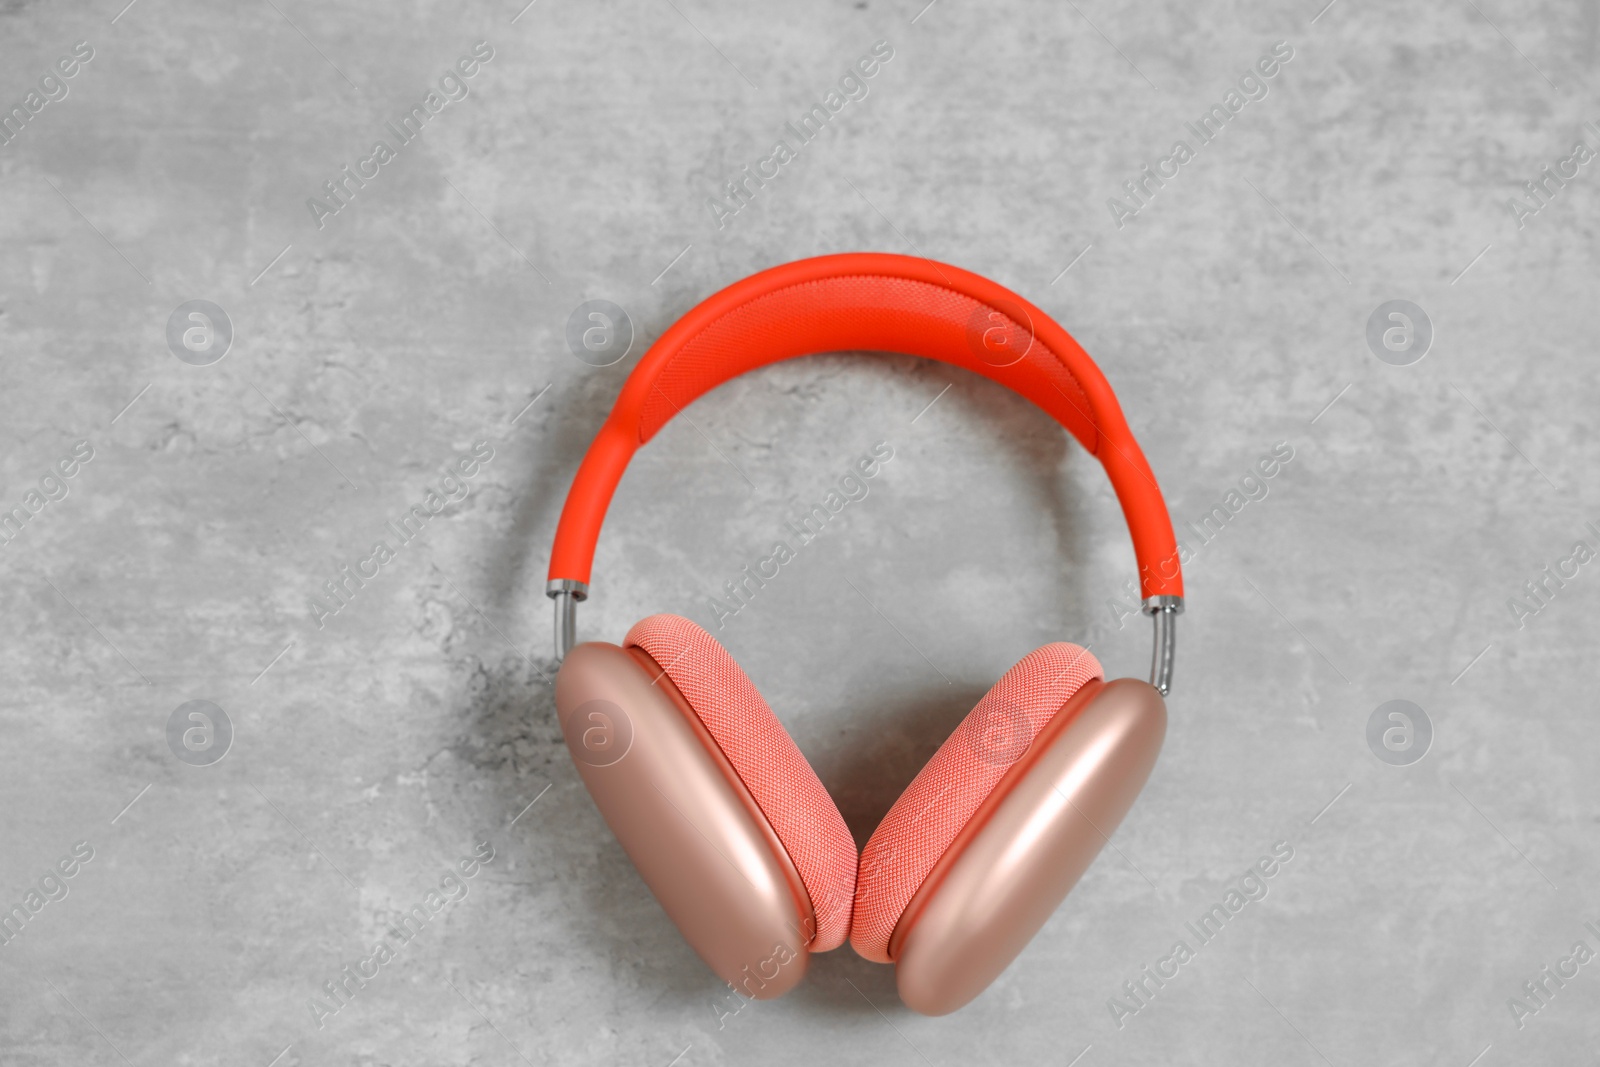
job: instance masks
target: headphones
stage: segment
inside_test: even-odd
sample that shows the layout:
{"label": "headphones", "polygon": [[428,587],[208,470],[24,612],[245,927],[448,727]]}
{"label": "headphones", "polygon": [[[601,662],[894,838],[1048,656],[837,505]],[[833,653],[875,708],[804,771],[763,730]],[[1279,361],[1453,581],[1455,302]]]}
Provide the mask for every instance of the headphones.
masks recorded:
{"label": "headphones", "polygon": [[[1164,500],[1104,375],[1066,331],[1017,294],[960,268],[899,254],[851,253],[806,259],[759,272],[705,299],[660,336],[635,367],[579,468],[559,520],[546,590],[555,601],[556,704],[563,735],[588,792],[650,889],[699,956],[743,998],[771,999],[799,983],[811,954],[837,948],[846,938],[869,960],[894,964],[903,1003],[930,1016],[952,1012],[978,995],[1005,969],[1058,906],[1126,814],[1154,765],[1165,731],[1177,616],[1183,609],[1180,557]],[[607,507],[632,455],[684,406],[729,379],[781,359],[832,351],[903,352],[966,367],[1027,397],[1070,431],[1105,467],[1127,521],[1140,570],[1142,607],[1155,620],[1151,680],[1106,680],[1089,650],[1059,641],[1027,654],[992,687],[899,797],[860,852],[826,789],[743,670],[708,632],[681,616],[655,614],[633,626],[621,643],[575,643],[575,604],[586,599],[594,552]]]}

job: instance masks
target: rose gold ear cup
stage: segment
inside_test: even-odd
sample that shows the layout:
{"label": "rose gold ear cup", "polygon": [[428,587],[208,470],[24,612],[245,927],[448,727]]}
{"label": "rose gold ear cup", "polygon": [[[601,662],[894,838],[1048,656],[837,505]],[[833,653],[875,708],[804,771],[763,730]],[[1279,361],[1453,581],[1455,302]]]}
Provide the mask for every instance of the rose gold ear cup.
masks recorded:
{"label": "rose gold ear cup", "polygon": [[1166,711],[1158,690],[1143,681],[1121,679],[1106,683],[1091,679],[1051,720],[1001,780],[934,867],[903,912],[889,943],[889,955],[896,961],[898,989],[904,1004],[923,1014],[942,1015],[964,1006],[1001,974],[1056,909],[1128,812],[1154,764],[1165,733]]}
{"label": "rose gold ear cup", "polygon": [[556,680],[556,704],[568,748],[597,807],[648,886],[694,950],[720,976],[745,996],[769,1000],[791,989],[805,974],[816,919],[800,875],[757,804],[700,720],[659,666],[644,652],[601,642],[575,646],[565,659]]}

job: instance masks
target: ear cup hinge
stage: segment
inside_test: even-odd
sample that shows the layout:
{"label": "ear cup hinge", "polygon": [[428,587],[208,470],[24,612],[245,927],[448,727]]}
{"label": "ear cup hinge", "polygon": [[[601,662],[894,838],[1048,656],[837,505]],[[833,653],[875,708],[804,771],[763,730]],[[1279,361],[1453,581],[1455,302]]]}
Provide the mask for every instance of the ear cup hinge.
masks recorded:
{"label": "ear cup hinge", "polygon": [[1174,596],[1153,596],[1142,600],[1142,611],[1152,616],[1154,625],[1154,639],[1150,682],[1165,698],[1170,692],[1175,654],[1175,638],[1176,616],[1183,613],[1184,607],[1183,597]]}
{"label": "ear cup hinge", "polygon": [[587,599],[588,587],[586,583],[568,579],[555,579],[547,582],[546,594],[555,601],[554,612],[554,648],[556,664],[561,663],[576,642],[576,603]]}

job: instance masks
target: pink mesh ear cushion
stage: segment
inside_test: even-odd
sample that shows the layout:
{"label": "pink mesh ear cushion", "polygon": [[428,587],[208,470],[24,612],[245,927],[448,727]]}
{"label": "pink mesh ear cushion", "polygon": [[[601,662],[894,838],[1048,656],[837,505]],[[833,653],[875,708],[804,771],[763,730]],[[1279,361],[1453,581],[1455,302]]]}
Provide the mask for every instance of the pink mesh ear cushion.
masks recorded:
{"label": "pink mesh ear cushion", "polygon": [[810,951],[826,951],[840,946],[849,933],[858,859],[853,838],[835,804],[783,726],[733,657],[705,629],[679,616],[658,613],[639,622],[625,635],[624,646],[639,647],[654,659],[692,707],[728,759],[786,849],[810,897],[817,927]]}
{"label": "pink mesh ear cushion", "polygon": [[877,962],[891,962],[887,947],[899,919],[931,870],[1017,758],[1021,756],[1053,715],[1089,680],[1104,677],[1100,663],[1086,650],[1070,643],[1052,643],[1032,652],[1016,664],[995,684],[928,762],[888,812],[862,851],[851,939],[859,955]]}

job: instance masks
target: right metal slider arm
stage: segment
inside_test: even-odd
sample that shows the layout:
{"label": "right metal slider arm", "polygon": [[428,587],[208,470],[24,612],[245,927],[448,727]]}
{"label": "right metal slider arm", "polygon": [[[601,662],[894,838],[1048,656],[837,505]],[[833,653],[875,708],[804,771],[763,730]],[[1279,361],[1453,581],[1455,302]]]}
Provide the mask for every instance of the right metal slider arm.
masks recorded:
{"label": "right metal slider arm", "polygon": [[1142,611],[1152,616],[1154,625],[1154,639],[1150,683],[1165,697],[1170,693],[1175,653],[1175,636],[1176,616],[1184,611],[1183,597],[1174,596],[1153,596],[1142,600]]}

